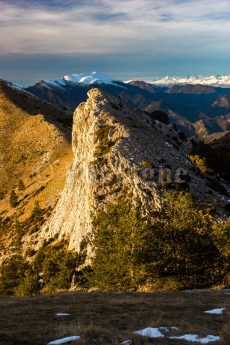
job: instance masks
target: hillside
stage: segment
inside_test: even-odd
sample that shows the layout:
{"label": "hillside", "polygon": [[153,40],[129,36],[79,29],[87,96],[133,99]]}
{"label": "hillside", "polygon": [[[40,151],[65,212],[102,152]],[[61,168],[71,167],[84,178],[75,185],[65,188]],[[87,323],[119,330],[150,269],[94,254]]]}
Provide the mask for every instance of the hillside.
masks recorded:
{"label": "hillside", "polygon": [[[1,219],[11,219],[16,216],[20,219],[26,219],[30,214],[34,207],[35,201],[39,202],[40,206],[47,209],[53,206],[56,200],[57,196],[65,181],[65,172],[71,159],[71,130],[67,124],[71,115],[67,112],[47,103],[7,82],[1,81],[0,86],[0,159],[1,163],[0,170],[1,175],[0,184],[0,213]],[[1,248],[4,252],[12,239],[12,230],[6,234],[2,234],[1,239]],[[10,201],[10,195],[13,190],[16,194],[16,201],[13,207]]]}

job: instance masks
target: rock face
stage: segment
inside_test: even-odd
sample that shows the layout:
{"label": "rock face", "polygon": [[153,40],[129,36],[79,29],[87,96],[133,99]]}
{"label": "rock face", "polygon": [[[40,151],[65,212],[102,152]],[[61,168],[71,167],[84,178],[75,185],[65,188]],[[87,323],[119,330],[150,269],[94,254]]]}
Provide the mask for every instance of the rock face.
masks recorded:
{"label": "rock face", "polygon": [[[73,135],[73,145],[74,159],[67,177],[66,183],[58,202],[49,220],[40,232],[38,241],[55,237],[69,240],[69,248],[78,249],[84,236],[92,231],[92,220],[96,211],[105,206],[107,202],[117,201],[122,196],[128,196],[133,203],[140,202],[143,208],[143,212],[148,212],[149,207],[159,209],[166,182],[171,189],[181,184],[180,176],[188,177],[191,192],[208,203],[212,203],[203,177],[196,174],[194,167],[187,157],[189,149],[189,144],[181,140],[173,127],[152,119],[143,112],[132,109],[120,99],[109,95],[98,89],[91,89],[88,93],[88,100],[77,108],[74,114]],[[213,190],[212,197],[221,198]]]}

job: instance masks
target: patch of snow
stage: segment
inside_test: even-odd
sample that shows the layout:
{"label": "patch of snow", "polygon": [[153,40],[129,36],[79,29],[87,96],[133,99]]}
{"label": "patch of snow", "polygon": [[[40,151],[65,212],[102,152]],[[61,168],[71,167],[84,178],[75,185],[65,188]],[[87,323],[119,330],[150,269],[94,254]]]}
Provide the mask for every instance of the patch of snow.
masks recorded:
{"label": "patch of snow", "polygon": [[169,332],[171,330],[177,330],[180,328],[174,327],[160,327],[156,328],[149,327],[145,328],[145,329],[133,332],[135,334],[141,335],[142,336],[146,336],[152,338],[165,337],[165,335],[160,331],[164,331]]}
{"label": "patch of snow", "polygon": [[186,335],[178,336],[173,336],[169,338],[172,339],[179,339],[191,342],[198,342],[202,344],[207,344],[211,342],[219,341],[220,339],[220,337],[218,336],[208,335],[207,337],[203,338],[199,338],[199,336],[194,334],[184,334]]}
{"label": "patch of snow", "polygon": [[68,316],[71,314],[67,313],[65,313],[59,312],[61,313],[57,313],[54,315],[59,316]]}
{"label": "patch of snow", "polygon": [[119,344],[122,345],[132,345],[132,344],[131,340],[128,340],[124,341],[121,343]]}
{"label": "patch of snow", "polygon": [[159,329],[163,331],[165,331],[169,332],[171,330],[178,330],[181,328],[175,327],[160,327]]}
{"label": "patch of snow", "polygon": [[35,95],[25,90],[22,86],[18,85],[15,84],[8,81],[5,83],[10,87],[16,91],[17,91],[26,95],[26,96],[36,100],[39,100],[39,102],[44,104],[47,103],[52,104],[53,106],[53,104],[47,101],[45,101],[39,98]]}
{"label": "patch of snow", "polygon": [[67,337],[60,339],[49,342],[47,345],[55,345],[66,344],[80,339],[80,336],[69,336],[71,337]]}
{"label": "patch of snow", "polygon": [[60,79],[56,80],[44,80],[43,84],[48,88],[50,87],[54,88],[52,87],[57,88],[62,88],[60,89],[65,90],[66,83],[65,82],[63,79]]}
{"label": "patch of snow", "polygon": [[14,84],[14,83],[7,81],[6,84],[13,89],[22,93],[26,94],[28,97],[33,98],[37,98],[36,96],[25,90],[22,86]]}
{"label": "patch of snow", "polygon": [[217,309],[207,310],[209,311],[204,311],[204,313],[210,314],[214,314],[218,315],[222,314],[225,309],[226,308],[215,308]]}
{"label": "patch of snow", "polygon": [[136,331],[134,333],[142,336],[146,336],[152,338],[164,337],[164,334],[161,333],[159,329],[160,328],[154,328],[148,327],[142,330]]}
{"label": "patch of snow", "polygon": [[18,91],[25,91],[22,89],[24,88],[20,86],[15,84],[8,81],[7,80],[6,84],[14,89]]}
{"label": "patch of snow", "polygon": [[177,77],[171,77],[167,76],[163,78],[157,78],[149,80],[145,80],[145,82],[155,85],[160,86],[165,86],[182,85],[191,84],[195,85],[196,84],[212,86],[230,88],[230,75],[220,76],[215,76],[211,75],[213,76],[197,76]]}

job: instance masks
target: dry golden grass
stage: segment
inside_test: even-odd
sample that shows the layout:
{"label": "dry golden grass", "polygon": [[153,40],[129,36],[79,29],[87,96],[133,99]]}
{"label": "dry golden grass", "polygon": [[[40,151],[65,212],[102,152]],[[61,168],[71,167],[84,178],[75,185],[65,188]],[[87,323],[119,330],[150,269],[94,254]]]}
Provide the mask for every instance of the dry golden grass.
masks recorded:
{"label": "dry golden grass", "polygon": [[[30,97],[23,93],[15,90],[1,82],[0,84],[0,164],[0,171],[1,175],[0,184],[0,192],[4,192],[7,195],[13,188],[17,188],[20,179],[22,179],[26,187],[26,193],[21,193],[20,197],[26,201],[28,195],[37,191],[42,185],[46,185],[54,174],[54,170],[59,170],[58,164],[54,163],[67,155],[71,152],[71,145],[70,141],[71,131],[54,118],[60,118],[61,111],[53,106],[45,103],[35,97]],[[9,201],[4,199],[5,203],[0,203],[0,211],[3,211],[4,205],[9,212]]]}
{"label": "dry golden grass", "polygon": [[[180,340],[172,340],[164,338],[149,339],[132,334],[132,332],[146,327],[173,326],[181,327],[181,331],[174,331],[170,334],[177,335],[189,333],[198,334],[199,336],[216,335],[221,336],[222,340],[213,344],[228,345],[230,337],[229,314],[229,297],[224,290],[212,290],[194,291],[190,292],[138,293],[98,293],[71,292],[55,295],[21,298],[5,298],[0,301],[0,345],[44,345],[49,341],[73,335],[79,335],[82,339],[74,343],[78,345],[102,345],[117,344],[124,340],[131,339],[134,345],[145,345],[149,344],[164,345],[187,345],[191,343]],[[218,307],[226,307],[225,313],[221,315],[214,315],[204,314],[205,310],[212,309]],[[71,315],[62,317],[54,316],[59,312],[65,312]]]}
{"label": "dry golden grass", "polygon": [[[46,103],[35,97],[14,89],[0,80],[0,189],[0,216],[3,218],[10,217],[11,219],[16,216],[21,221],[29,217],[34,207],[35,200],[39,202],[42,208],[54,207],[58,194],[64,185],[68,168],[72,159],[71,136],[71,128],[63,124],[72,115],[62,110],[61,110],[50,104]],[[1,243],[4,249],[0,259],[9,254],[9,249],[13,235],[10,233],[5,234],[1,234]],[[10,207],[10,192],[14,189],[18,196],[19,205],[15,208]],[[24,182],[25,190],[18,189],[20,179]]]}

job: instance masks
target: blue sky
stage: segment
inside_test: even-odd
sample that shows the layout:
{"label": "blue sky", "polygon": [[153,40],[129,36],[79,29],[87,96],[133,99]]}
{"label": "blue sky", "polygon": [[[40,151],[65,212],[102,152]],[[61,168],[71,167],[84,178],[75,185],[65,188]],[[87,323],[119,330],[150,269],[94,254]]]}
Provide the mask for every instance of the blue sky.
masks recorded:
{"label": "blue sky", "polygon": [[66,74],[97,71],[104,72],[115,78],[125,79],[136,78],[149,78],[158,76],[173,75],[177,76],[191,74],[197,75],[224,74],[230,74],[230,42],[229,38],[230,26],[230,0],[100,0],[0,0],[0,78],[27,84],[42,79],[54,79]]}

